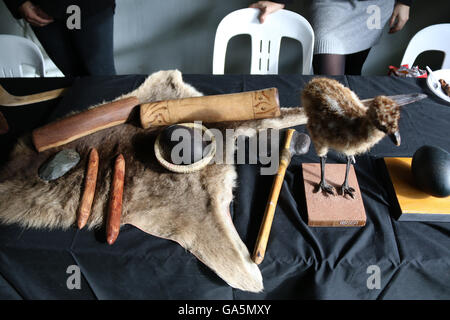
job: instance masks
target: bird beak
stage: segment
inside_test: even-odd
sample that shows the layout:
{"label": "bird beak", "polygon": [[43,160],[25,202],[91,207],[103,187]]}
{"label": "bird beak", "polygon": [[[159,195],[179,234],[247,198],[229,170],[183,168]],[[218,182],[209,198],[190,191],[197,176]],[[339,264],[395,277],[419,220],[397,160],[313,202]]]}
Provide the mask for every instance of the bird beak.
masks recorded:
{"label": "bird beak", "polygon": [[396,146],[400,146],[401,142],[401,137],[399,131],[397,131],[394,133],[389,135],[389,136],[392,141]]}

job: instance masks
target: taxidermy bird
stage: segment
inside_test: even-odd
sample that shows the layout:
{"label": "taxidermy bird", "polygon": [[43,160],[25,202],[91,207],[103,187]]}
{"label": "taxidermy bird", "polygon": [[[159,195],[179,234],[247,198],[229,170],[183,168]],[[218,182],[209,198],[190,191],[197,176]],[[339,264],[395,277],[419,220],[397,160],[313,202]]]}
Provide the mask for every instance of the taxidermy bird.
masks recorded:
{"label": "taxidermy bird", "polygon": [[344,181],[341,188],[342,195],[350,195],[353,199],[355,190],[348,185],[348,176],[350,164],[355,162],[354,156],[366,152],[387,134],[396,145],[401,145],[398,123],[400,116],[400,108],[398,103],[391,99],[384,96],[379,96],[373,99],[367,106],[357,97],[355,93],[335,80],[327,78],[314,78],[303,89],[301,99],[307,118],[307,127],[316,150],[317,154],[320,158],[321,170],[321,178],[318,189],[333,195],[333,187],[325,181],[325,167],[327,155],[330,148],[344,154],[347,158],[346,172]]}

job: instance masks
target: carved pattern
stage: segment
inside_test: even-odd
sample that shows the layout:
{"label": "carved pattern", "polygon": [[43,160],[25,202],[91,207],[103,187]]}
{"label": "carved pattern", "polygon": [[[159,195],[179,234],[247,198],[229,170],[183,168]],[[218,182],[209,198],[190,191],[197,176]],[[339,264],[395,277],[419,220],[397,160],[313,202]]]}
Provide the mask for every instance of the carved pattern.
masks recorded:
{"label": "carved pattern", "polygon": [[256,119],[265,118],[279,114],[279,108],[273,95],[274,90],[264,90],[260,91],[255,91],[253,98],[254,103],[253,110]]}
{"label": "carved pattern", "polygon": [[170,119],[170,115],[168,107],[166,102],[157,102],[145,106],[145,107],[141,115],[141,118],[143,123],[143,127],[147,128],[151,126],[161,126],[171,124]]}

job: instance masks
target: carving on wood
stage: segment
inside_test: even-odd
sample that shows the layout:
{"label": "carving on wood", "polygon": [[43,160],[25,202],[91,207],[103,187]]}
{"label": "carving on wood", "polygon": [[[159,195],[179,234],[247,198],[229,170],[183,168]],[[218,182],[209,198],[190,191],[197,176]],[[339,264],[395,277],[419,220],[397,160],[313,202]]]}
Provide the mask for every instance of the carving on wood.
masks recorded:
{"label": "carving on wood", "polygon": [[145,107],[141,105],[141,121],[143,128],[148,128],[153,125],[154,126],[161,126],[171,124],[170,119],[170,115],[168,107],[167,101],[161,101],[163,102],[158,102],[145,105]]}
{"label": "carving on wood", "polygon": [[[253,102],[254,107],[253,108],[255,119],[258,119],[270,117],[275,117],[280,115],[279,108],[275,107],[279,105],[278,101],[273,101],[273,98],[269,94],[270,90],[262,90],[260,91],[255,91],[253,97]],[[276,95],[278,96],[278,92]],[[275,90],[277,89],[272,89]]]}

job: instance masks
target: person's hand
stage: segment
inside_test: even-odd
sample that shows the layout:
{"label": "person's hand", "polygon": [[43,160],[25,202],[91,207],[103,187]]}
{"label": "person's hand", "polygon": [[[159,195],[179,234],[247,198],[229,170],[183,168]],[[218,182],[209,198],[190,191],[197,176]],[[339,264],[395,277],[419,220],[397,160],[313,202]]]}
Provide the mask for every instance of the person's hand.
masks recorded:
{"label": "person's hand", "polygon": [[276,3],[271,1],[259,1],[255,3],[254,3],[249,6],[249,8],[255,8],[260,9],[261,13],[260,12],[259,19],[260,23],[264,23],[265,20],[268,15],[279,10],[284,8],[285,5],[280,3]]}
{"label": "person's hand", "polygon": [[394,8],[392,15],[389,21],[389,26],[390,28],[389,33],[395,33],[401,30],[409,19],[409,15],[410,7],[407,5],[401,3],[397,3]]}
{"label": "person's hand", "polygon": [[34,26],[41,27],[45,26],[53,22],[53,18],[43,11],[42,9],[35,5],[30,1],[26,1],[18,9],[22,17],[30,24]]}

